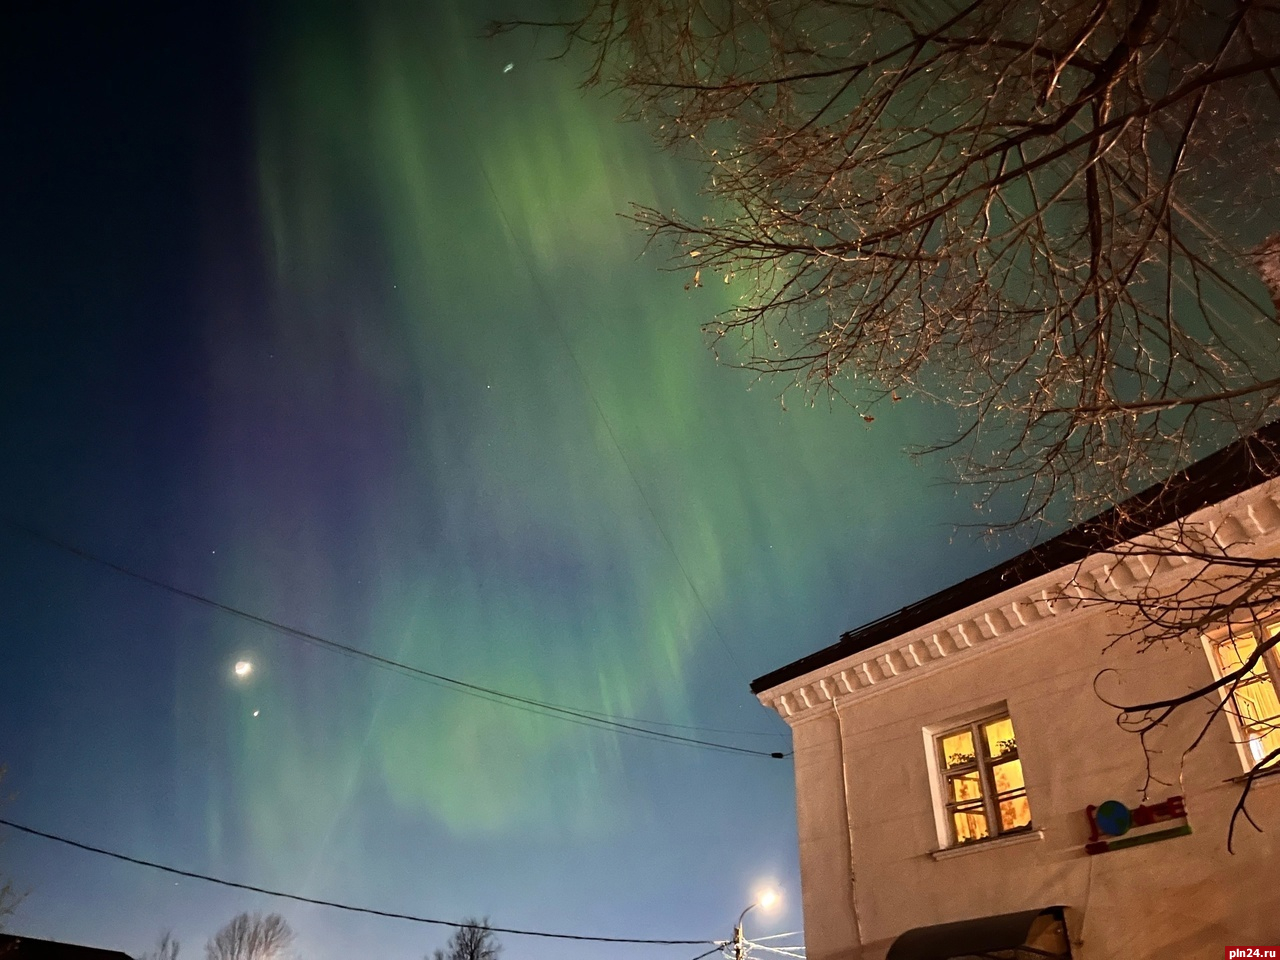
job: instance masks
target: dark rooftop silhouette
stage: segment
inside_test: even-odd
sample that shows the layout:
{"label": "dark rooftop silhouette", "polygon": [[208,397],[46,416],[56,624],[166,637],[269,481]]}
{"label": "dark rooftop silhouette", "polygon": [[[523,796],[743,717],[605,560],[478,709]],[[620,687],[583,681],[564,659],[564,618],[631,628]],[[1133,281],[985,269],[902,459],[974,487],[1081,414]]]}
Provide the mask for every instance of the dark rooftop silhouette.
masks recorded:
{"label": "dark rooftop silhouette", "polygon": [[1151,531],[1280,475],[1280,419],[1185,468],[1163,483],[1152,486],[1091,519],[992,568],[861,627],[846,632],[833,644],[753,680],[750,689],[757,694],[922,626],[1030,580]]}
{"label": "dark rooftop silhouette", "polygon": [[118,951],[7,934],[0,934],[0,956],[7,960],[134,960],[128,954]]}

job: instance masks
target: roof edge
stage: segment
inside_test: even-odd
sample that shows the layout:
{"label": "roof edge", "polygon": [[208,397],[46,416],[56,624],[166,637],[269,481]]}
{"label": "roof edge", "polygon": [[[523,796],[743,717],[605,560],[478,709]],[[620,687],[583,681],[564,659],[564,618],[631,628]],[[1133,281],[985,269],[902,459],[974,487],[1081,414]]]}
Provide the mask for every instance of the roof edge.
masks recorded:
{"label": "roof edge", "polygon": [[1152,531],[1280,475],[1280,419],[1194,463],[1163,482],[1154,485],[1070,529],[998,565],[860,627],[843,633],[837,642],[752,680],[749,688],[756,695],[992,597],[1011,588]]}

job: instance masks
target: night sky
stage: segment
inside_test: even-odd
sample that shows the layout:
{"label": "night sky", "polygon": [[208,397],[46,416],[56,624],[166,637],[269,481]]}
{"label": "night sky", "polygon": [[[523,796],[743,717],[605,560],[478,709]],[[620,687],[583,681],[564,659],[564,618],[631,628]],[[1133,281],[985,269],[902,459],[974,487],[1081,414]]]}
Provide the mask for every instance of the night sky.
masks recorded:
{"label": "night sky", "polygon": [[[622,105],[577,88],[582,63],[528,34],[479,39],[490,10],[444,0],[236,4],[19,3],[3,13],[0,481],[4,517],[145,575],[390,659],[534,699],[673,725],[663,729],[764,750],[789,750],[785,726],[751,697],[748,681],[1000,558],[966,531],[972,496],[947,484],[941,462],[912,463],[903,448],[948,434],[947,416],[904,400],[865,422],[849,407],[779,400],[778,386],[715,364],[698,328],[743,292],[718,282],[692,291],[620,216],[630,201],[696,210],[698,174],[616,119]],[[791,763],[637,739],[482,701],[252,625],[8,529],[0,535],[0,762],[8,766],[1,817],[131,855],[298,894],[447,919],[488,915],[496,925],[613,936],[692,939],[724,936],[761,883],[782,887],[783,909],[753,917],[749,935],[800,929]],[[445,941],[449,930],[343,914],[176,878],[5,831],[0,870],[29,893],[10,930],[140,953],[171,927],[191,957],[238,910],[279,910],[292,922],[307,960],[419,957]],[[670,957],[687,960],[697,948],[583,946],[505,936],[508,958]]]}

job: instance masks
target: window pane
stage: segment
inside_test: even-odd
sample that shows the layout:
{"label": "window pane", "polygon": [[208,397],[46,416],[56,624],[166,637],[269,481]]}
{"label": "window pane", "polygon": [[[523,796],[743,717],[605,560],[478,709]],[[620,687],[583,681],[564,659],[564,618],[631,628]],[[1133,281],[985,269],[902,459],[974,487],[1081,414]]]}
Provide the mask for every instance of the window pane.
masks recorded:
{"label": "window pane", "polygon": [[[1253,654],[1257,647],[1256,641],[1250,633],[1240,633],[1217,642],[1215,648],[1222,673],[1227,674],[1239,669],[1248,658]],[[1250,670],[1248,676],[1266,677],[1264,661],[1260,658]]]}
{"label": "window pane", "polygon": [[980,775],[976,770],[971,772],[948,776],[948,786],[951,802],[977,800],[981,799],[982,794]]}
{"label": "window pane", "polygon": [[985,814],[978,808],[974,810],[954,811],[952,815],[956,841],[959,844],[986,838],[989,834]]}
{"label": "window pane", "polygon": [[1248,680],[1237,685],[1232,697],[1237,715],[1243,725],[1247,726],[1270,725],[1271,722],[1280,720],[1280,702],[1277,698],[1276,690],[1267,676],[1254,680]]}
{"label": "window pane", "polygon": [[973,763],[975,759],[975,753],[972,732],[968,730],[963,730],[942,738],[942,752],[945,765],[948,769]]}
{"label": "window pane", "polygon": [[[1263,657],[1257,662],[1233,689],[1228,688],[1229,702],[1228,708],[1238,723],[1251,759],[1256,764],[1273,751],[1280,747],[1280,699]],[[1257,643],[1252,634],[1242,632],[1213,644],[1221,671],[1225,674],[1238,670],[1257,649]],[[1268,627],[1268,636],[1275,636],[1277,625]]]}
{"label": "window pane", "polygon": [[1000,822],[1001,833],[1029,826],[1031,822],[1031,817],[1028,799],[1024,795],[999,801]]}
{"label": "window pane", "polygon": [[[1261,658],[1230,694],[1230,709],[1239,724],[1251,759],[1255,764],[1280,747],[1280,698]],[[1257,645],[1252,636],[1246,634],[1220,642],[1216,647],[1221,668],[1225,673],[1238,669],[1255,650]]]}
{"label": "window pane", "polygon": [[952,842],[957,845],[980,841],[1031,826],[1031,817],[1022,764],[1018,756],[1015,730],[1010,716],[997,716],[945,733],[937,738],[947,808],[945,814],[951,821]]}
{"label": "window pane", "polygon": [[983,730],[989,757],[998,758],[1004,754],[1016,751],[1017,747],[1012,721],[1007,717],[983,725]]}
{"label": "window pane", "polygon": [[[1246,741],[1253,764],[1259,763],[1273,751],[1280,749],[1280,728],[1274,725],[1265,725],[1246,732]],[[1268,762],[1268,768],[1280,762],[1280,756]]]}
{"label": "window pane", "polygon": [[997,764],[992,769],[997,794],[1024,788],[1025,783],[1020,759],[1016,759]]}

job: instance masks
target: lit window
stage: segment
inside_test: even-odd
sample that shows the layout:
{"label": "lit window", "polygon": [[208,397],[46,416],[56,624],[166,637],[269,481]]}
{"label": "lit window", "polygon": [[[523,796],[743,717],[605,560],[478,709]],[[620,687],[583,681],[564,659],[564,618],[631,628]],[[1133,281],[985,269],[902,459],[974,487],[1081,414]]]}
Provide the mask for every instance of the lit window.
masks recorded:
{"label": "lit window", "polygon": [[[1244,752],[1246,770],[1250,769],[1280,747],[1280,699],[1276,696],[1280,685],[1280,660],[1274,647],[1265,651],[1239,680],[1221,689],[1226,703],[1225,709]],[[1218,678],[1237,672],[1258,650],[1257,634],[1240,630],[1223,637],[1208,640]],[[1266,627],[1266,635],[1273,638],[1280,630],[1280,623]]]}
{"label": "lit window", "polygon": [[953,845],[970,843],[1028,829],[1031,825],[1031,816],[1022,767],[1012,721],[1007,714],[1001,714],[949,729],[935,736],[939,772],[950,840]]}

